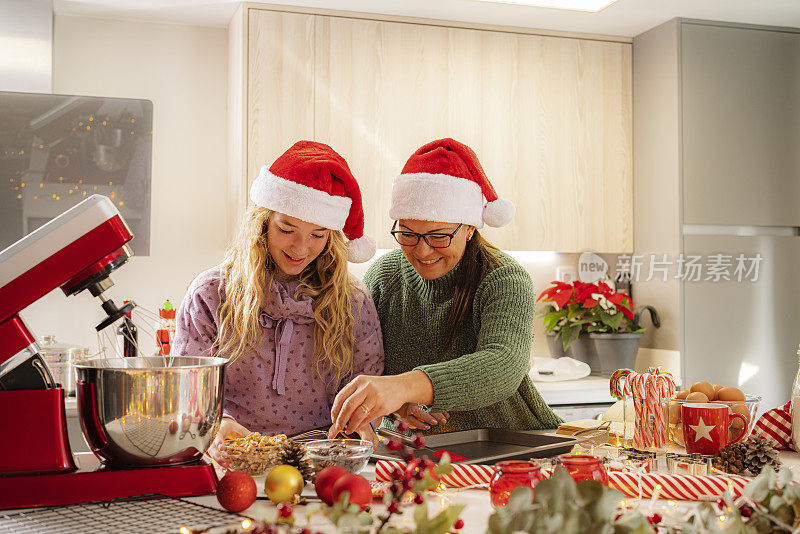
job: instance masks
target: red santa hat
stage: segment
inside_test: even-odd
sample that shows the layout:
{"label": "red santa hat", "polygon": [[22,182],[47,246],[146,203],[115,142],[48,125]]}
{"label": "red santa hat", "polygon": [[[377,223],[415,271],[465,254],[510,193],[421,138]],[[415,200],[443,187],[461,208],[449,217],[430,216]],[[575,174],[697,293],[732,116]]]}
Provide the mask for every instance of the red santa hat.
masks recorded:
{"label": "red santa hat", "polygon": [[373,238],[364,235],[364,219],[360,189],[345,160],[328,145],[310,141],[299,141],[282,154],[269,168],[263,167],[250,189],[250,199],[258,205],[332,230],[342,230],[348,241],[348,261],[359,263],[369,260],[375,254],[376,244]]}
{"label": "red santa hat", "polygon": [[506,226],[514,216],[515,208],[512,202],[499,197],[488,179],[476,155],[469,146],[452,139],[446,138],[428,143],[417,150],[408,160],[399,176],[394,179],[389,217],[396,220],[407,219],[466,224],[481,228],[484,222],[490,226],[497,227]]}

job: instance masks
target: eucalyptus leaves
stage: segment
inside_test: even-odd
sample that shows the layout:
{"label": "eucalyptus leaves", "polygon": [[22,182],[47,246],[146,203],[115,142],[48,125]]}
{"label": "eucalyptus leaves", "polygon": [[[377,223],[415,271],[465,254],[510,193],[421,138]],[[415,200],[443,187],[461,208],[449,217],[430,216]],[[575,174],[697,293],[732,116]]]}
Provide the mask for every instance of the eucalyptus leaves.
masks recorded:
{"label": "eucalyptus leaves", "polygon": [[489,519],[488,534],[509,534],[521,532],[533,534],[561,534],[584,533],[611,534],[655,533],[645,516],[633,510],[615,520],[617,507],[624,496],[617,490],[605,487],[600,482],[587,480],[576,484],[565,468],[557,468],[551,478],[538,482],[534,496],[529,488],[520,487],[513,492],[506,507],[497,509]]}
{"label": "eucalyptus leaves", "polygon": [[663,522],[658,514],[647,516],[635,509],[620,511],[617,506],[624,497],[619,491],[607,488],[595,481],[574,482],[565,469],[558,467],[552,477],[539,483],[535,489],[535,496],[529,488],[518,488],[512,493],[507,507],[497,509],[489,520],[488,534],[577,534],[588,533],[611,534],[714,534],[718,533],[735,534],[800,533],[800,485],[792,482],[792,472],[787,468],[776,471],[766,467],[758,476],[745,486],[743,495],[735,499],[727,493],[716,503],[701,502],[691,513],[665,517]]}

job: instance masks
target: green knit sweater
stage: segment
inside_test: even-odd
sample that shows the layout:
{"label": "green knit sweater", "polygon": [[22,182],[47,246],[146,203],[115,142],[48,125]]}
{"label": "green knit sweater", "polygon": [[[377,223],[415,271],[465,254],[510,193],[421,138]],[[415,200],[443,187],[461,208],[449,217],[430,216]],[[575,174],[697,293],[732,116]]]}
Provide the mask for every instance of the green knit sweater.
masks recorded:
{"label": "green knit sweater", "polygon": [[435,280],[424,280],[398,249],[384,255],[370,267],[363,280],[371,291],[380,318],[385,350],[385,374],[390,375],[420,369],[428,375],[434,387],[434,402],[429,412],[450,412],[447,424],[432,427],[430,434],[478,428],[535,429],[555,428],[563,421],[547,406],[529,377],[529,354],[532,341],[535,294],[530,275],[508,255],[500,253],[500,264],[488,273],[478,287],[474,299],[472,313],[467,315],[449,348],[443,351],[444,333],[454,295],[454,277],[461,264],[445,275]]}

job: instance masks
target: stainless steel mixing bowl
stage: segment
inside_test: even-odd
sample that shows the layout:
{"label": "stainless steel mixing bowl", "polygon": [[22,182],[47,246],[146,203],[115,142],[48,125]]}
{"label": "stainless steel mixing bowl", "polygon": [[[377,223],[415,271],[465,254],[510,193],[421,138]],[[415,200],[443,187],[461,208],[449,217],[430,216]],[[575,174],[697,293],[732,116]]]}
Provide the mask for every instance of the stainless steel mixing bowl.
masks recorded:
{"label": "stainless steel mixing bowl", "polygon": [[87,361],[76,364],[79,419],[88,445],[103,462],[122,466],[142,466],[186,463],[200,458],[212,442],[219,428],[222,412],[225,359],[209,357],[149,357],[145,358],[124,358]]}

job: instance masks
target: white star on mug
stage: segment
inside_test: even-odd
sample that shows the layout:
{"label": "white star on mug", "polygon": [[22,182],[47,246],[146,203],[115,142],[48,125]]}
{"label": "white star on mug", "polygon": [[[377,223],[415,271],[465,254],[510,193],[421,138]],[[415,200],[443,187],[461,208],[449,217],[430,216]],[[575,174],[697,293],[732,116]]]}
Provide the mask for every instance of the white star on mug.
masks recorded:
{"label": "white star on mug", "polygon": [[698,441],[701,439],[708,439],[709,441],[713,441],[710,435],[710,431],[714,428],[714,425],[706,425],[701,416],[698,425],[689,425],[691,429],[695,431],[695,440]]}

